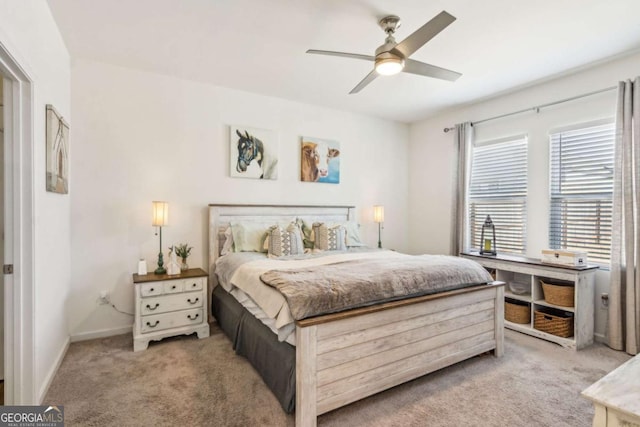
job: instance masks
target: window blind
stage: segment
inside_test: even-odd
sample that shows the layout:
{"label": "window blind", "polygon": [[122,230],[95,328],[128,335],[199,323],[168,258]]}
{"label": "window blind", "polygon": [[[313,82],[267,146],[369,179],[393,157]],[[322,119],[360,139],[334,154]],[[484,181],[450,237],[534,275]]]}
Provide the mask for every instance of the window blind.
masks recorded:
{"label": "window blind", "polygon": [[551,135],[551,166],[550,189],[551,206],[550,213],[550,230],[549,239],[551,248],[584,251],[588,252],[589,261],[608,264],[610,260],[612,221],[613,167],[614,162],[615,132],[614,123],[592,126],[569,131],[555,133]]}
{"label": "window blind", "polygon": [[469,231],[472,248],[477,249],[481,247],[481,235],[482,227],[487,215],[490,215],[496,229],[496,249],[501,252],[520,253],[525,253],[526,247],[526,208],[527,186],[527,139],[524,135],[504,141],[483,144],[474,148],[472,160],[470,185],[468,198],[469,206]]}

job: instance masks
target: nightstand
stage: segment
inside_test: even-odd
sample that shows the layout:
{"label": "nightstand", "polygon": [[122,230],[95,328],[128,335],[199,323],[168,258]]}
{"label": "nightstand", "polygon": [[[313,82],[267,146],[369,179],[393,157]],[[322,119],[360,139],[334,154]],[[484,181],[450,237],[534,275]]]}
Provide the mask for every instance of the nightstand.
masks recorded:
{"label": "nightstand", "polygon": [[209,337],[209,325],[207,321],[207,273],[199,268],[186,270],[177,275],[157,275],[152,273],[145,275],[132,274],[135,287],[135,320],[133,328],[134,351],[141,351],[147,349],[149,342],[177,335],[197,333],[199,338]]}

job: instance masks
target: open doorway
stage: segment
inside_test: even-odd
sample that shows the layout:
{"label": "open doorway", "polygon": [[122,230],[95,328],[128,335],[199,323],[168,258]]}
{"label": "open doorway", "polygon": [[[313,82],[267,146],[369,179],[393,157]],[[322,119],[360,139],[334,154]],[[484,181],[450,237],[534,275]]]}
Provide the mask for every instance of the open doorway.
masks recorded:
{"label": "open doorway", "polygon": [[2,150],[0,198],[2,202],[0,220],[3,225],[2,254],[2,280],[4,300],[2,322],[4,336],[3,343],[4,405],[34,405],[39,404],[35,381],[35,336],[34,313],[35,309],[34,286],[34,229],[33,225],[34,211],[33,157],[34,141],[34,106],[33,81],[4,44],[0,43],[0,77],[2,81]]}
{"label": "open doorway", "polygon": [[[0,352],[0,404],[4,406],[5,402],[4,395],[4,356],[5,352],[4,339],[4,306],[5,302],[4,293],[4,275],[0,275]],[[3,79],[0,79],[0,189],[4,189],[4,118],[3,85]],[[0,265],[4,265],[4,203],[4,197],[0,197]]]}

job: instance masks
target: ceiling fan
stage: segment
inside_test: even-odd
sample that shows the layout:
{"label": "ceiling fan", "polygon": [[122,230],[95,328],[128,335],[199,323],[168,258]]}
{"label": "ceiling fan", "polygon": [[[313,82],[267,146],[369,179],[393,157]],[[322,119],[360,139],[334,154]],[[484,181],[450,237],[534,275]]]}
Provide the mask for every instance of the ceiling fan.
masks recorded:
{"label": "ceiling fan", "polygon": [[374,62],[374,69],[359,83],[351,90],[350,94],[357,93],[370,83],[379,75],[392,75],[403,71],[409,73],[446,80],[453,81],[459,78],[461,74],[450,70],[410,59],[411,55],[453,22],[456,18],[444,10],[405,39],[399,43],[395,42],[394,33],[400,26],[400,17],[393,15],[380,19],[379,24],[387,35],[385,43],[376,49],[374,56],[331,51],[308,49],[307,53],[351,58],[365,60]]}

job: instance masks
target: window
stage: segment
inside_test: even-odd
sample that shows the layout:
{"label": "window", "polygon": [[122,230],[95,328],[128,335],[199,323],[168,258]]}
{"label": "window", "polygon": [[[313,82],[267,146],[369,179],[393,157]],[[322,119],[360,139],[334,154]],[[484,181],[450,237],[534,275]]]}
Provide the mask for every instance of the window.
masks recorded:
{"label": "window", "polygon": [[524,254],[526,249],[526,208],[527,186],[527,139],[524,135],[507,139],[480,144],[474,148],[472,162],[468,202],[469,208],[469,232],[472,248],[480,249],[481,229],[487,215],[490,215],[496,229],[496,249],[501,252]]}
{"label": "window", "polygon": [[613,172],[615,133],[614,123],[552,133],[551,138],[551,171],[550,194],[551,200],[549,241],[551,248],[584,251],[589,253],[589,261],[606,264],[610,261],[612,218]]}

